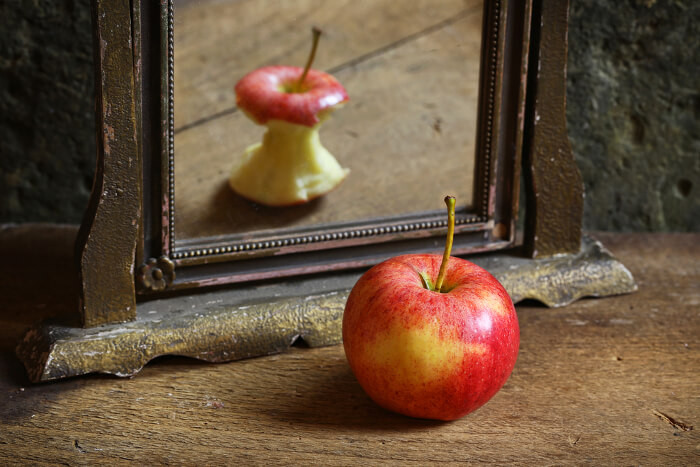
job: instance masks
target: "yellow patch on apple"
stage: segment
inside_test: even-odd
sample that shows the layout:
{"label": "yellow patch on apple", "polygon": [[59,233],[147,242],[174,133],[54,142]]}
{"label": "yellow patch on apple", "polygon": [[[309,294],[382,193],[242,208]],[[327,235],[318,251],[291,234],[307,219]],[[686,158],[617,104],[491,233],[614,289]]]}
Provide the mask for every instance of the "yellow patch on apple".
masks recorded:
{"label": "yellow patch on apple", "polygon": [[[424,385],[440,379],[457,366],[461,366],[463,360],[469,356],[480,356],[486,353],[488,349],[483,344],[463,342],[454,337],[440,336],[439,323],[432,323],[420,328],[407,328],[398,323],[393,323],[390,328],[377,334],[364,348],[367,358],[373,360],[389,372],[399,376],[405,383],[415,385]],[[435,370],[444,368],[444,373]]]}

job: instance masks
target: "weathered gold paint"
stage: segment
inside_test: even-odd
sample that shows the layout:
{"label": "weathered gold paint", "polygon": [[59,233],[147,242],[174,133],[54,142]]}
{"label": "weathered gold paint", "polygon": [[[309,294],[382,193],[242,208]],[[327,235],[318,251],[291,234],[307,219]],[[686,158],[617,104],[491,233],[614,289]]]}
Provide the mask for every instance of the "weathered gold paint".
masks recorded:
{"label": "weathered gold paint", "polygon": [[[213,362],[220,362],[284,352],[299,336],[312,348],[341,342],[342,316],[349,289],[336,292],[272,299],[255,303],[227,305],[226,298],[231,292],[208,293],[207,298],[177,297],[139,304],[136,321],[87,329],[54,325],[39,326],[28,333],[17,349],[32,381],[39,382],[92,373],[105,373],[123,376],[135,375],[149,360],[162,355],[181,355]],[[595,240],[585,237],[579,254],[532,260],[511,254],[502,254],[470,258],[499,279],[515,302],[528,298],[539,300],[551,307],[562,306],[584,296],[604,296],[631,292],[637,289],[630,272]],[[304,287],[313,288],[311,281]]]}

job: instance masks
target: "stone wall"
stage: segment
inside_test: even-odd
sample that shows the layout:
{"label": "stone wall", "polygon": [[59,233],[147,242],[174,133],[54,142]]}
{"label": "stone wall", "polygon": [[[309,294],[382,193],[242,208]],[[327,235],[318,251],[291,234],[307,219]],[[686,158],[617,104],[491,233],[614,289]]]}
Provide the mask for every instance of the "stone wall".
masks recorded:
{"label": "stone wall", "polygon": [[570,140],[585,182],[585,228],[598,230],[673,231],[700,230],[700,2],[693,0],[658,1],[654,0],[572,0],[569,40],[568,97],[567,117]]}
{"label": "stone wall", "polygon": [[66,222],[75,223],[80,222],[91,187],[95,164],[92,38],[90,0],[2,0],[0,4],[0,223],[34,221]]}
{"label": "stone wall", "polygon": [[[700,2],[693,0],[656,1],[652,0],[571,0],[568,124],[573,148],[587,187],[584,227],[597,230],[672,231],[700,230],[700,79]],[[92,50],[89,0],[6,0],[0,3],[0,223],[36,221],[79,223],[88,198],[95,161]]]}

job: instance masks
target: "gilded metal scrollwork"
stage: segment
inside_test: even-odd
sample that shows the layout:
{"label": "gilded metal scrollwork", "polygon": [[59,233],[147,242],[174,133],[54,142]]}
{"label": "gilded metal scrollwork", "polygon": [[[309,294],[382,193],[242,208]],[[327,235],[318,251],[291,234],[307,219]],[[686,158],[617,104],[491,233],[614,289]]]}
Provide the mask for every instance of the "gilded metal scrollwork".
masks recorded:
{"label": "gilded metal scrollwork", "polygon": [[145,291],[161,291],[166,289],[175,280],[175,265],[166,255],[159,258],[150,258],[138,268],[136,279],[140,290]]}

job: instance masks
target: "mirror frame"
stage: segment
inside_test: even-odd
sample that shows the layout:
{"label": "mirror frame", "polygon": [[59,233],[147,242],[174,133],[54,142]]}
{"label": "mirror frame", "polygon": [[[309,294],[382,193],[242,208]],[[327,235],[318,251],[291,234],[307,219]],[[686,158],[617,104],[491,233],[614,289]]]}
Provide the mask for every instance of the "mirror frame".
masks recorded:
{"label": "mirror frame", "polygon": [[[176,246],[173,117],[173,0],[121,2],[93,0],[96,80],[96,111],[98,144],[97,169],[90,203],[77,242],[81,290],[81,311],[83,327],[135,320],[137,301],[161,297],[172,292],[195,291],[212,286],[369,266],[397,254],[440,250],[445,227],[443,211],[326,229],[312,228],[295,235],[268,235],[233,243],[228,237]],[[488,252],[514,246],[521,168],[524,159],[527,202],[525,245],[532,257],[579,250],[581,238],[582,186],[566,136],[565,105],[566,26],[569,2],[542,2],[538,0],[485,0],[476,155],[475,212],[458,212],[454,254]],[[546,173],[560,173],[559,182],[551,183]],[[562,182],[567,185],[564,196],[553,191]],[[549,192],[550,199],[538,196]]]}
{"label": "mirror frame", "polygon": [[[371,265],[398,253],[435,251],[436,247],[433,237],[443,237],[446,231],[446,219],[439,199],[435,200],[436,210],[426,213],[406,214],[400,217],[353,221],[343,225],[315,226],[296,229],[292,232],[277,229],[252,235],[236,235],[177,241],[176,209],[174,127],[174,34],[174,0],[170,0],[159,5],[161,45],[160,112],[162,125],[158,132],[161,137],[158,155],[154,147],[153,156],[160,156],[161,178],[154,177],[146,184],[161,185],[157,203],[146,203],[146,210],[159,214],[145,234],[146,239],[160,238],[160,242],[151,249],[144,248],[144,257],[137,257],[137,263],[146,263],[150,258],[167,257],[178,272],[159,282],[151,281],[146,273],[138,284],[138,291],[145,295],[161,291],[273,278]],[[507,41],[507,23],[515,12],[502,10],[505,5],[500,1],[484,2],[480,75],[480,97],[476,147],[476,162],[474,194],[474,208],[458,210],[456,218],[455,254],[494,250],[511,246],[514,240],[514,219],[512,206],[517,206],[517,184],[520,153],[509,139],[516,135],[501,135],[505,107],[510,106],[508,89],[521,81],[503,76],[510,55],[513,51],[520,59],[519,50],[509,51],[505,45],[518,46],[518,41]],[[166,198],[166,212],[160,215],[160,203]],[[143,51],[139,60],[145,62]],[[468,157],[465,153],[453,157]]]}

